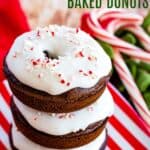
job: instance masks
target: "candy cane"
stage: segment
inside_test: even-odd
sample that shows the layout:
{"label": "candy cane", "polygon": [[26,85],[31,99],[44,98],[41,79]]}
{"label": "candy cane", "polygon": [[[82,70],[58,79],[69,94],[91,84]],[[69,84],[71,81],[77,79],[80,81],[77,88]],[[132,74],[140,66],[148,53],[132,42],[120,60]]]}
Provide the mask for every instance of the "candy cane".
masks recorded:
{"label": "candy cane", "polygon": [[136,35],[136,38],[137,36],[139,40],[142,44],[146,51],[147,50],[149,53],[150,51],[150,38],[140,26],[132,25],[130,26],[124,26],[124,29],[128,30],[129,31],[130,31]]}
{"label": "candy cane", "polygon": [[120,53],[115,52],[114,57],[114,65],[123,83],[127,89],[129,94],[132,97],[130,98],[134,98],[134,100],[137,105],[136,107],[138,107],[146,116],[150,117],[149,111],[140,92],[135,83],[133,78],[126,65],[121,55],[120,54]]}
{"label": "candy cane", "polygon": [[[110,27],[107,26],[105,30],[99,23],[99,18],[101,18],[101,15],[107,15],[109,15],[101,20],[108,19],[108,16],[111,16],[110,13],[110,12],[107,14],[106,11],[103,11],[99,13],[97,11],[93,11],[90,15],[88,19],[87,18],[87,23],[89,27],[92,31],[93,32],[93,36],[106,42],[112,45],[112,46],[120,48],[120,51],[128,55],[129,55],[134,58],[144,60],[142,61],[150,62],[150,54],[147,53],[143,50],[124,41],[116,37],[112,34],[110,33],[109,35],[107,29],[111,30],[110,29]],[[124,11],[116,11],[117,13],[117,15],[114,14],[114,11],[112,16],[118,16],[119,18],[115,18],[115,20],[114,19],[111,21],[115,22],[114,26],[113,27],[111,22],[111,28],[115,28],[115,30],[118,25],[119,24],[119,27],[121,27],[120,25],[123,24],[127,25],[127,22],[130,26],[131,22],[133,24],[138,24],[138,25],[142,23],[141,20],[143,20],[141,16],[137,15],[131,15]],[[121,13],[119,16],[118,13],[121,12]],[[123,19],[120,18],[121,17],[122,15]],[[119,21],[117,20],[116,19],[119,19]],[[116,22],[119,23],[117,24],[116,24]]]}
{"label": "candy cane", "polygon": [[[136,84],[135,83],[133,78],[123,59],[120,54],[120,52],[121,52],[135,59],[138,59],[142,61],[149,62],[150,62],[150,53],[145,52],[144,50],[128,43],[116,37],[114,34],[119,28],[125,28],[134,33],[140,40],[147,51],[150,51],[149,46],[150,42],[149,38],[145,33],[140,26],[142,24],[144,17],[140,15],[138,15],[132,12],[130,13],[126,11],[113,9],[109,10],[107,9],[103,9],[101,10],[95,10],[88,14],[86,18],[86,26],[89,33],[93,36],[112,45],[115,54],[114,55],[114,65],[121,79],[132,99],[136,105],[136,106],[141,113],[145,115],[144,120],[147,121],[147,118],[150,118],[150,112],[147,107],[141,94]],[[150,122],[148,122],[149,124],[149,129],[150,127]]]}
{"label": "candy cane", "polygon": [[150,38],[140,26],[134,23],[134,26],[132,22],[131,26],[128,21],[116,20],[114,20],[110,22],[106,28],[106,29],[109,33],[114,34],[114,32],[118,30],[119,29],[124,29],[130,31],[136,35],[136,36],[142,44],[144,46],[145,50],[149,51],[150,53]]}

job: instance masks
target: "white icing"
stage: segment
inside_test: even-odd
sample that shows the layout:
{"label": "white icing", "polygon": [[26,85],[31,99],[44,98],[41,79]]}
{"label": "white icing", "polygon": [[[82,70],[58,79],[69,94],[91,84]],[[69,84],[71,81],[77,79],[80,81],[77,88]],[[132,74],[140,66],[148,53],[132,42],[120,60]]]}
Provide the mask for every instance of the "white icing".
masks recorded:
{"label": "white icing", "polygon": [[100,98],[95,103],[88,107],[82,109],[78,111],[73,112],[66,114],[53,114],[42,112],[40,112],[25,105],[18,100],[16,99],[18,98],[14,97],[14,101],[20,111],[25,118],[31,126],[35,128],[40,131],[53,135],[62,135],[73,132],[76,132],[80,130],[84,130],[91,124],[104,119],[107,117],[111,116],[113,113],[114,108],[113,103],[112,97],[108,89],[106,89]]}
{"label": "white icing", "polygon": [[[56,150],[58,149],[48,148],[44,147],[33,142],[27,138],[20,132],[17,130],[16,125],[13,125],[12,132],[13,142],[14,146],[20,150]],[[99,149],[103,143],[106,137],[106,131],[104,130],[99,137],[90,143],[81,147],[70,149],[66,149],[69,150],[99,150]],[[65,150],[64,148],[63,150]]]}
{"label": "white icing", "polygon": [[[87,34],[80,30],[77,33],[76,29],[67,27],[54,25],[50,25],[49,27],[41,28],[37,29],[37,30],[25,33],[18,37],[13,44],[6,59],[7,64],[10,70],[16,77],[19,80],[23,83],[34,88],[48,93],[53,95],[57,95],[65,92],[71,89],[78,87],[85,88],[89,88],[95,85],[102,77],[106,76],[110,72],[112,67],[110,59],[99,44]],[[50,62],[48,62],[43,51],[47,50],[52,57],[58,56],[58,59],[50,59],[49,58]],[[82,58],[82,54],[79,53],[82,52],[84,56]],[[57,75],[61,73],[61,77]],[[78,71],[82,70],[83,72]]]}

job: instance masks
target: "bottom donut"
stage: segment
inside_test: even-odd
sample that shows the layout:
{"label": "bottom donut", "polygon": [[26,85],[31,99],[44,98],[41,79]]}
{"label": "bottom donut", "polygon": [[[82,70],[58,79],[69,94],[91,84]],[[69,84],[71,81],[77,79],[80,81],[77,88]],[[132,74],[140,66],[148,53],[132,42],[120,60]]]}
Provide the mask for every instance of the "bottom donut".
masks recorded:
{"label": "bottom donut", "polygon": [[[10,142],[12,147],[12,150],[57,150],[59,149],[47,148],[33,142],[24,136],[17,128],[15,124],[13,124],[13,126],[11,130],[10,138]],[[85,145],[80,147],[69,149],[62,149],[65,150],[93,150],[91,149],[96,150],[104,150],[106,146],[107,140],[107,132],[105,128],[102,133],[93,141],[88,144]]]}
{"label": "bottom donut", "polygon": [[63,135],[58,136],[54,135],[47,134],[37,130],[30,125],[28,123],[20,112],[12,100],[12,103],[11,108],[14,120],[15,123],[19,131],[21,131],[22,134],[35,143],[36,143],[43,146],[48,148],[61,149],[72,149],[77,147],[81,147],[95,140],[103,131],[107,122],[107,118],[98,122],[94,123],[90,125],[84,130],[79,131],[74,133],[71,133]]}

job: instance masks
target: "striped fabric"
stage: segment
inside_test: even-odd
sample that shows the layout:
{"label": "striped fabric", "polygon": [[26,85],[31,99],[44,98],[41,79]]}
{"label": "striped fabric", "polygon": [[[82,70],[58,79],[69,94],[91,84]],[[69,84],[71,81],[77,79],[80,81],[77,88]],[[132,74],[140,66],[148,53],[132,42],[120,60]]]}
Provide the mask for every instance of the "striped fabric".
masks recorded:
{"label": "striped fabric", "polygon": [[[106,149],[107,150],[150,150],[150,137],[146,129],[142,120],[140,119],[138,115],[133,109],[127,102],[114,87],[113,87],[109,82],[108,87],[110,91],[111,92],[115,102],[115,112],[113,116],[109,119],[109,122],[107,126],[109,135],[108,137],[108,141]],[[11,92],[9,88],[8,83],[5,79],[4,81],[0,83],[0,150],[8,150],[12,149],[10,147],[8,135],[10,129],[10,125],[12,120],[12,116],[10,110],[10,102]]]}

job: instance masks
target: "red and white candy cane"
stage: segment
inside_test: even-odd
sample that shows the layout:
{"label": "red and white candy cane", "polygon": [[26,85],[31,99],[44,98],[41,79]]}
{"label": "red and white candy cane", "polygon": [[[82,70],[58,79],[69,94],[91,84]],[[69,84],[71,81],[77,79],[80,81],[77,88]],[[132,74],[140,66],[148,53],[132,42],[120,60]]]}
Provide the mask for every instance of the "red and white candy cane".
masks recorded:
{"label": "red and white candy cane", "polygon": [[145,32],[140,26],[132,25],[130,26],[126,26],[122,28],[124,28],[129,31],[130,31],[136,35],[136,36],[142,44],[145,50],[149,52],[150,52],[150,38],[147,33],[146,35]]}
{"label": "red and white candy cane", "polygon": [[140,113],[144,118],[144,119],[146,122],[149,132],[150,132],[150,124],[149,122],[150,118],[149,120],[150,114],[148,113],[150,113],[144,101],[143,97],[140,92],[136,84],[135,83],[133,78],[122,57],[119,51],[118,52],[116,48],[114,55],[114,62],[113,60],[115,68],[117,71],[121,79],[129,94],[132,99],[133,100],[136,107]]}
{"label": "red and white candy cane", "polygon": [[150,62],[150,54],[147,53],[143,50],[124,41],[116,37],[112,32],[112,30],[115,31],[119,28],[129,25],[137,25],[137,26],[141,25],[143,21],[143,17],[132,12],[130,13],[126,11],[122,10],[113,10],[103,9],[99,11],[96,10],[91,12],[87,18],[86,17],[86,22],[88,26],[88,31],[89,29],[93,32],[90,33],[95,37],[104,41],[105,41],[110,44],[114,47],[116,47],[120,49],[120,51],[134,58],[141,59],[144,61],[149,62]]}
{"label": "red and white candy cane", "polygon": [[100,9],[98,10],[94,10],[91,12],[87,13],[83,16],[82,21],[81,28],[92,35],[92,36],[97,38],[108,43],[113,46],[114,52],[114,65],[122,81],[123,82],[135,105],[144,118],[144,119],[147,123],[147,127],[150,129],[150,117],[150,112],[147,107],[143,98],[132,76],[121,55],[120,52],[125,54],[135,59],[137,59],[146,62],[150,62],[150,53],[147,52],[142,49],[128,43],[120,39],[114,35],[115,31],[121,28],[124,28],[134,33],[139,39],[142,43],[144,47],[147,51],[150,51],[150,39],[143,30],[140,26],[142,23],[144,19],[144,17],[133,12],[125,11],[127,10],[109,9],[111,10],[105,9]]}

